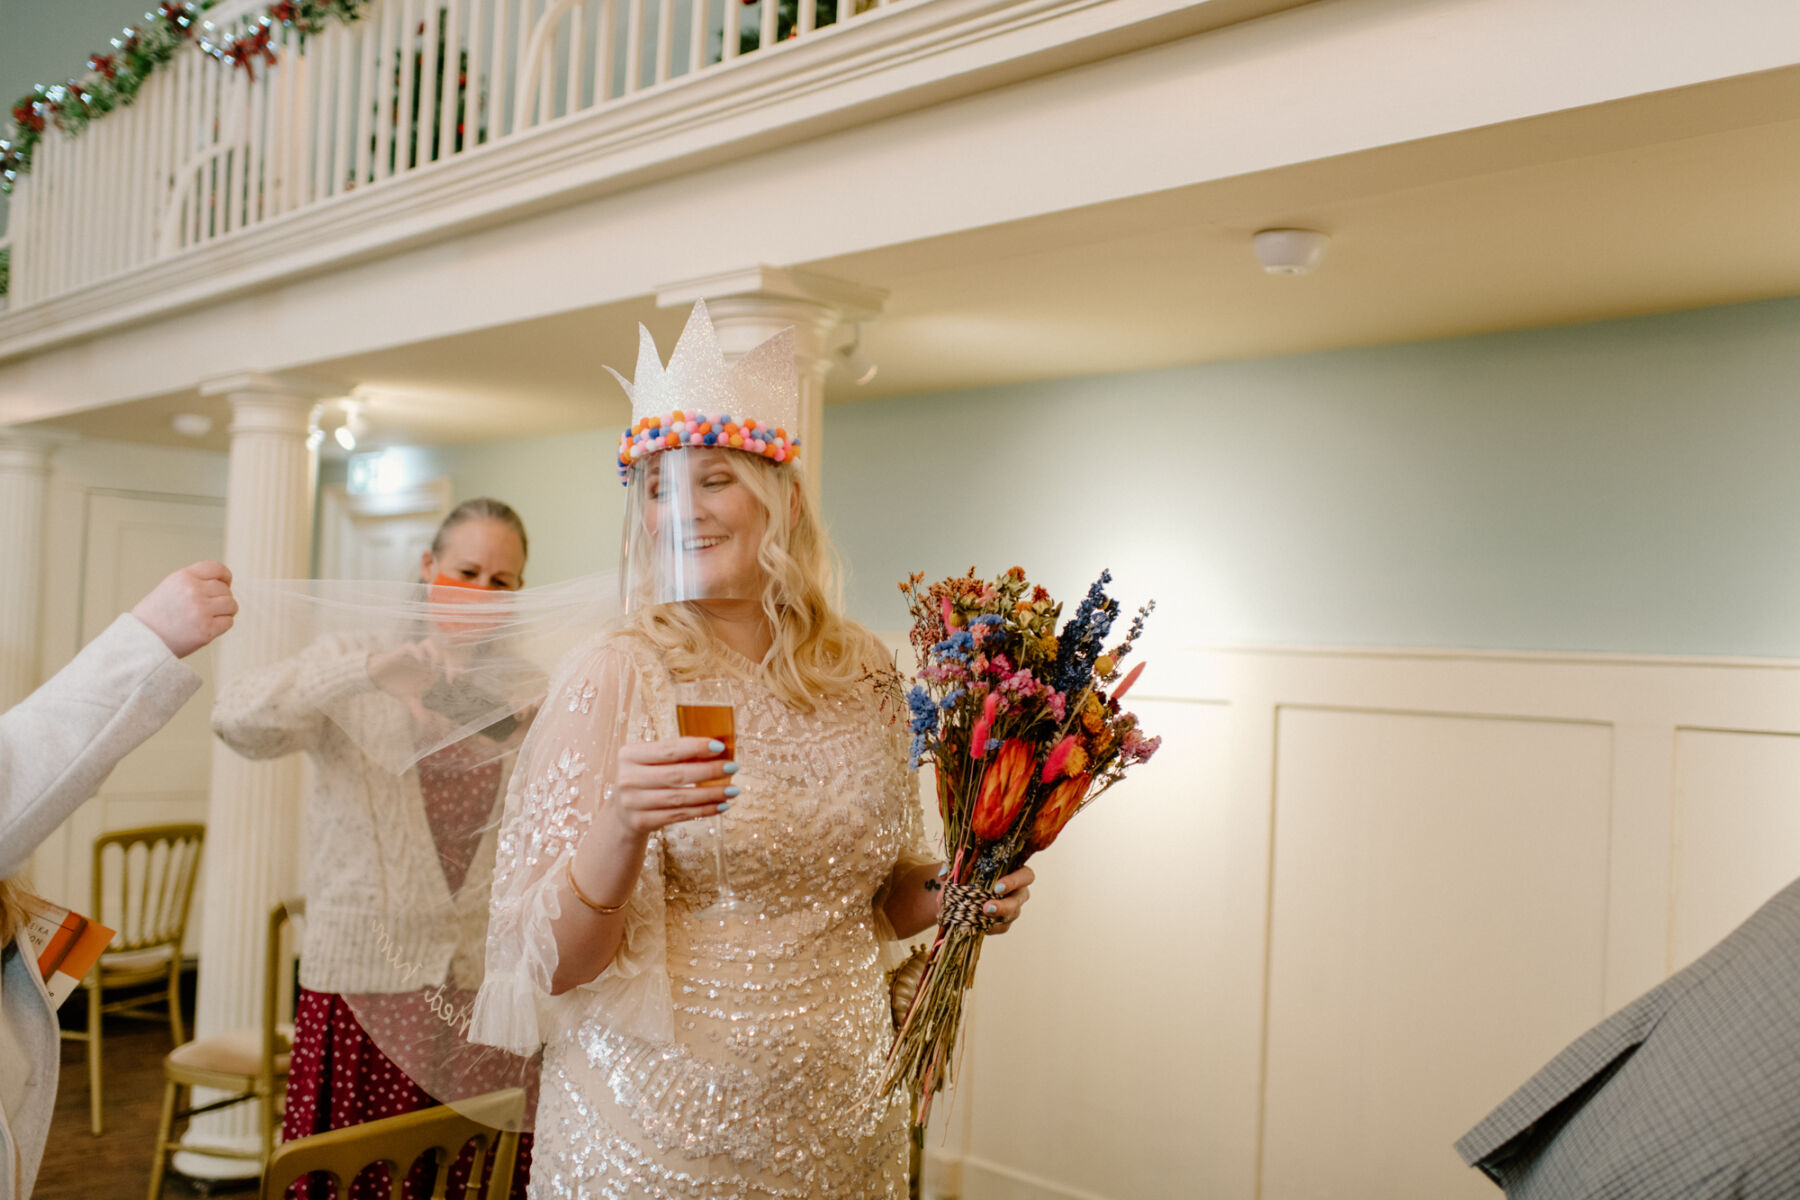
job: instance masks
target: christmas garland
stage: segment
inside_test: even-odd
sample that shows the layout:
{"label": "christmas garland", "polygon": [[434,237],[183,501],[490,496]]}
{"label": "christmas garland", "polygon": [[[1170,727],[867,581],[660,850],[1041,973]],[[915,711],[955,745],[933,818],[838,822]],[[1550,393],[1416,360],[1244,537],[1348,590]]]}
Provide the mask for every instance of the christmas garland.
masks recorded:
{"label": "christmas garland", "polygon": [[197,33],[201,17],[217,0],[165,0],[142,27],[128,27],[112,41],[112,53],[90,55],[84,75],[61,84],[38,86],[12,106],[13,129],[10,138],[0,140],[0,193],[10,193],[18,177],[28,173],[38,145],[50,123],[72,135],[78,134],[94,119],[132,102],[149,77],[191,39],[215,59],[254,78],[256,62],[274,64],[273,28],[276,24],[313,36],[333,21],[348,23],[357,20],[370,0],[276,0],[238,36],[216,43]]}

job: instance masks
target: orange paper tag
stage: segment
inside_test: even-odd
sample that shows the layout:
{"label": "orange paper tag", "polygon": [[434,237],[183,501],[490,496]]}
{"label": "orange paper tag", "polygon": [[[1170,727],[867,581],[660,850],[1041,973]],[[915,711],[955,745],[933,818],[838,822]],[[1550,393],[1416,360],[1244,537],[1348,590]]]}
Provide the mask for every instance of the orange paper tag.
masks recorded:
{"label": "orange paper tag", "polygon": [[53,1004],[59,1006],[78,986],[117,933],[95,921],[39,897],[29,897],[26,901],[28,920],[21,934],[37,957],[40,973]]}

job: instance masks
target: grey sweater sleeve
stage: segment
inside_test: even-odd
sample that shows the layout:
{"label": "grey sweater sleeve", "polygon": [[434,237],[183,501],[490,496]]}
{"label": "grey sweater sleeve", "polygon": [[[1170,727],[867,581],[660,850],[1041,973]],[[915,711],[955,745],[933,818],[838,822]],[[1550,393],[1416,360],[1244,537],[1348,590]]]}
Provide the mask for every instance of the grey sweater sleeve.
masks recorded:
{"label": "grey sweater sleeve", "polygon": [[120,760],[160,729],[202,684],[198,674],[174,658],[157,634],[127,613],[86,646],[69,664],[24,700],[0,715],[0,879],[22,871],[36,847],[97,789]]}

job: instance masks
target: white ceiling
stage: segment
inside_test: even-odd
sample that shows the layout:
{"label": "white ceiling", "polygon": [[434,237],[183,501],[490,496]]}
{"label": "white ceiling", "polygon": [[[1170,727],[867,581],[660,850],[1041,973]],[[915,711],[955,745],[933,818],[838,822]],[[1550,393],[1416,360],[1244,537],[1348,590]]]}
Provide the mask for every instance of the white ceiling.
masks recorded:
{"label": "white ceiling", "polygon": [[[967,387],[1567,323],[1800,293],[1800,69],[1753,76],[1252,175],[804,265],[892,292],[885,314],[864,330],[863,351],[881,367],[877,380],[861,390],[834,376],[828,398],[840,402]],[[326,363],[307,373],[360,382],[378,440],[462,441],[621,425],[626,405],[602,364],[631,369],[639,319],[667,346],[682,319],[644,299]],[[193,395],[171,395],[47,423],[94,435],[185,444],[167,425],[173,411],[211,411],[219,420],[204,444],[224,447],[224,414]],[[1321,229],[1333,237],[1320,271],[1303,279],[1264,276],[1248,248],[1255,229],[1286,224]]]}

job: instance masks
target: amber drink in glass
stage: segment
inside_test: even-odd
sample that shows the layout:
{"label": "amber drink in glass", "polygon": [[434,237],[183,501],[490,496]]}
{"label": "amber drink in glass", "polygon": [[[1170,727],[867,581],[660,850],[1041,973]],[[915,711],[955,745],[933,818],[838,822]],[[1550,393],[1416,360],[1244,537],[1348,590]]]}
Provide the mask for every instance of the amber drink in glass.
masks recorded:
{"label": "amber drink in glass", "polygon": [[[706,679],[677,683],[676,710],[678,731],[681,736],[707,737],[724,743],[723,762],[735,759],[734,703],[729,679]],[[720,813],[711,818],[719,896],[714,903],[696,915],[720,918],[741,914],[747,907],[730,887]],[[714,786],[730,782],[729,777],[722,775],[695,786]]]}

